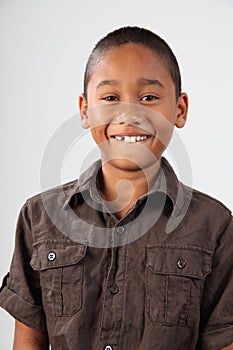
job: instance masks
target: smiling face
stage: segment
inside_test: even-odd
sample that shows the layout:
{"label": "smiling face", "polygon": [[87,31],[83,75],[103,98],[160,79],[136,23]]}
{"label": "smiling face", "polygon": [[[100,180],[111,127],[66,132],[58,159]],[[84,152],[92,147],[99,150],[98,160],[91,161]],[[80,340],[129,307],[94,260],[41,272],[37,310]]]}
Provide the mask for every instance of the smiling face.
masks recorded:
{"label": "smiling face", "polygon": [[134,169],[139,160],[140,167],[148,167],[157,159],[159,159],[169,142],[175,125],[180,128],[185,124],[187,112],[187,95],[183,94],[176,100],[174,83],[168,69],[157,54],[150,49],[134,43],[129,43],[109,49],[94,67],[87,89],[87,100],[81,95],[79,102],[83,127],[90,127],[94,139],[101,150],[103,160],[111,161],[114,165],[123,169]]}

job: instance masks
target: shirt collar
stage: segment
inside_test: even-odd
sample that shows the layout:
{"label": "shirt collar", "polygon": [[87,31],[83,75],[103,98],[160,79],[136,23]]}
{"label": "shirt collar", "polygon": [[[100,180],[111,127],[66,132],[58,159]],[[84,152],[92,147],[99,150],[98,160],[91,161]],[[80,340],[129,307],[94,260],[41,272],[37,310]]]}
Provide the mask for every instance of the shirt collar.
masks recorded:
{"label": "shirt collar", "polygon": [[[81,174],[79,178],[74,184],[66,193],[66,199],[63,208],[66,209],[70,206],[72,207],[79,204],[78,198],[80,194],[87,191],[92,199],[97,202],[101,202],[101,195],[98,189],[99,182],[98,177],[99,170],[101,169],[101,160],[97,160],[85,171]],[[174,209],[178,210],[182,208],[183,202],[182,188],[181,184],[178,180],[171,166],[167,160],[163,156],[161,159],[160,166],[156,180],[148,195],[151,195],[159,191],[165,193],[171,200]]]}
{"label": "shirt collar", "polygon": [[161,160],[157,178],[149,194],[151,193],[162,192],[166,194],[170,199],[174,208],[179,207],[177,208],[181,209],[183,204],[182,200],[182,196],[178,195],[181,188],[181,184],[177,178],[177,177],[173,169],[167,160],[163,157],[162,156]]}
{"label": "shirt collar", "polygon": [[101,168],[101,160],[97,160],[90,166],[80,175],[78,180],[75,181],[73,186],[68,190],[66,195],[65,196],[66,199],[64,204],[63,209],[67,209],[69,206],[73,206],[78,203],[78,195],[84,192],[89,192],[92,199],[96,201],[101,197],[97,189],[98,185],[98,173]]}

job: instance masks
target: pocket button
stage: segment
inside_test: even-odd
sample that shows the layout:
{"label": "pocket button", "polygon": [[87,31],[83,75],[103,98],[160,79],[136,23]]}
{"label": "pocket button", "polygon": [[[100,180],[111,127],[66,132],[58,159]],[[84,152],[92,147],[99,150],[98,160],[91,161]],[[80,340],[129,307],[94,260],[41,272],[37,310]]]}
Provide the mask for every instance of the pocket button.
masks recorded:
{"label": "pocket button", "polygon": [[186,264],[186,261],[183,259],[179,259],[177,262],[177,266],[180,270],[181,269],[185,268]]}
{"label": "pocket button", "polygon": [[54,252],[50,252],[47,257],[48,257],[49,262],[50,261],[54,261],[56,258],[56,254]]}

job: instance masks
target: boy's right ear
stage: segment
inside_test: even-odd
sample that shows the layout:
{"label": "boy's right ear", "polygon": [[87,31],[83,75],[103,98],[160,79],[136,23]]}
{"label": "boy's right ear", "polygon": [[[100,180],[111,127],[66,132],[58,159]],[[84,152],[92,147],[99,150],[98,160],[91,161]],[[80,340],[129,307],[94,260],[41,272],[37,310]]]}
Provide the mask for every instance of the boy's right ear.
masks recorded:
{"label": "boy's right ear", "polygon": [[90,127],[90,125],[87,112],[88,108],[87,107],[87,101],[84,95],[85,94],[81,94],[78,99],[79,108],[81,120],[81,123],[82,127],[86,129]]}

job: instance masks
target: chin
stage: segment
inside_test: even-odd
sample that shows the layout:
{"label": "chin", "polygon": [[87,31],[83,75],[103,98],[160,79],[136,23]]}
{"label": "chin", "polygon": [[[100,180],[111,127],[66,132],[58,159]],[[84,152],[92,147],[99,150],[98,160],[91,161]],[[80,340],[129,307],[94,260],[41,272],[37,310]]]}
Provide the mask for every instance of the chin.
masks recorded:
{"label": "chin", "polygon": [[109,160],[109,163],[114,167],[119,170],[128,171],[138,171],[143,169],[137,164],[132,161],[125,159],[120,158],[118,159]]}
{"label": "chin", "polygon": [[163,145],[158,144],[152,149],[140,144],[136,145],[118,145],[118,147],[109,147],[109,144],[106,143],[101,145],[101,151],[103,163],[107,162],[117,168],[127,171],[134,171],[143,170],[147,169],[156,165],[161,156],[164,147],[160,147]]}
{"label": "chin", "polygon": [[139,156],[138,158],[134,160],[133,158],[129,159],[128,158],[120,157],[119,158],[115,157],[111,159],[109,158],[107,159],[103,157],[102,160],[103,158],[104,163],[106,162],[117,170],[124,171],[142,171],[147,169],[156,165],[157,161],[156,162],[155,158],[151,159],[139,159]]}

